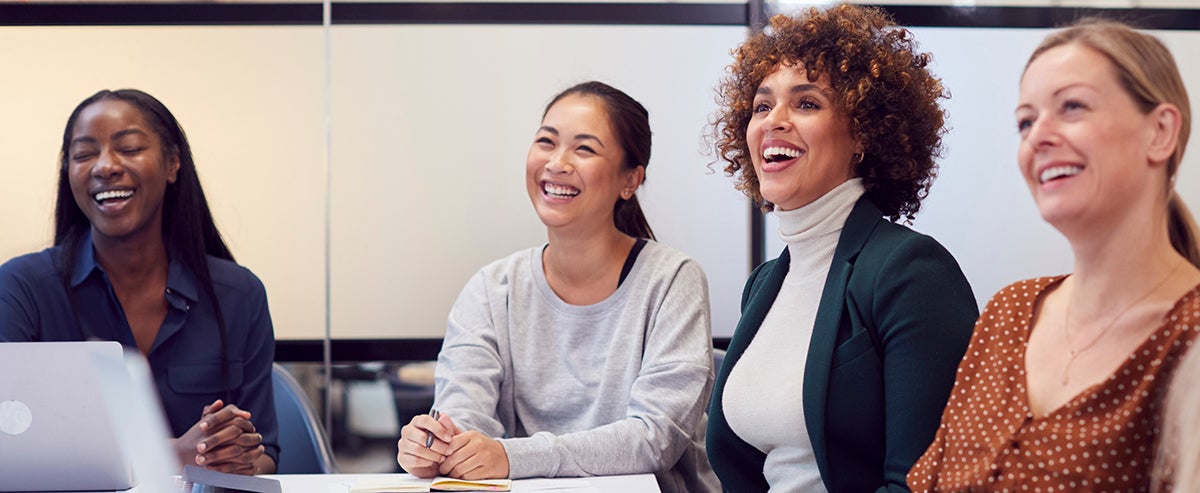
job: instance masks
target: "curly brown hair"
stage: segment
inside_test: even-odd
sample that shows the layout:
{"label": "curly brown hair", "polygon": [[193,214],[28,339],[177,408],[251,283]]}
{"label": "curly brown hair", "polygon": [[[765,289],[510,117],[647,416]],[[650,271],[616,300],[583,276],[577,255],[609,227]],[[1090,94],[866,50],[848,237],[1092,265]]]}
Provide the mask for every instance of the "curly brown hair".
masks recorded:
{"label": "curly brown hair", "polygon": [[758,178],[751,161],[745,133],[752,116],[752,103],[760,83],[781,65],[795,64],[805,68],[810,82],[827,74],[838,111],[849,118],[851,134],[863,144],[866,158],[856,166],[856,175],[863,180],[867,196],[891,221],[914,218],[936,175],[935,158],[940,157],[945,115],[937,100],[950,97],[937,78],[927,69],[932,55],[919,53],[911,32],[895,24],[888,14],[876,8],[843,4],[824,11],[812,8],[800,18],[776,14],[763,32],[753,35],[734,52],[735,60],[717,90],[720,108],[712,124],[719,159],[729,163],[723,171],[736,178],[736,186],[767,212],[774,206],[761,196]]}

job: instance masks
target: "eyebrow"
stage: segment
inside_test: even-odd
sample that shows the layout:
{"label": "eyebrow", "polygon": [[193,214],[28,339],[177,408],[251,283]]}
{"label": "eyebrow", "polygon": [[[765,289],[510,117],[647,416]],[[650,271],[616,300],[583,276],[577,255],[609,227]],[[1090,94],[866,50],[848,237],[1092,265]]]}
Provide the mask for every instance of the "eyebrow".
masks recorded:
{"label": "eyebrow", "polygon": [[[1094,87],[1085,82],[1075,82],[1059,88],[1050,95],[1055,98],[1059,97],[1061,93],[1076,87],[1081,87],[1094,90]],[[1032,104],[1028,103],[1021,103],[1014,111],[1014,113],[1021,111],[1024,108],[1032,108]]]}
{"label": "eyebrow", "polygon": [[[111,138],[113,140],[119,139],[125,136],[133,134],[143,135],[147,135],[145,132],[137,128],[131,128],[119,131],[113,134]],[[99,139],[89,136],[77,137],[71,141],[71,146],[80,143],[97,143]]]}
{"label": "eyebrow", "polygon": [[[801,93],[811,91],[815,91],[823,94],[824,90],[818,85],[811,83],[806,84],[802,84],[791,87],[788,92],[792,94]],[[770,89],[765,86],[761,86],[757,89],[756,94],[763,95],[767,95],[771,94]]]}
{"label": "eyebrow", "polygon": [[[575,140],[593,140],[599,144],[602,148],[606,147],[604,143],[601,139],[594,135],[590,134],[578,134],[575,136]],[[559,133],[554,127],[547,126],[543,126],[538,130],[548,132],[558,137]]]}

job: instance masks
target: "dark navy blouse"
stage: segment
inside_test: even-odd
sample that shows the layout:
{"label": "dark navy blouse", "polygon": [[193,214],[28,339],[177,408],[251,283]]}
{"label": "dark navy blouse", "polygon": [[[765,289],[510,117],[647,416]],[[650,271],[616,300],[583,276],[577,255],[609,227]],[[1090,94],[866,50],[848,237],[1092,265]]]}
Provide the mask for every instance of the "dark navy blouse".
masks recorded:
{"label": "dark navy blouse", "polygon": [[[272,390],[273,330],[264,286],[252,272],[236,263],[209,256],[208,265],[227,330],[228,386],[222,383],[220,336],[213,305],[193,275],[174,260],[170,260],[165,294],[169,311],[147,356],[170,425],[176,437],[180,436],[199,420],[203,407],[228,394],[233,404],[252,413],[251,420],[263,438],[264,451],[278,463],[278,434]],[[128,349],[137,350],[135,340],[108,277],[95,258],[90,236],[82,242],[69,280],[78,316],[73,313],[70,298],[55,263],[61,246],[17,257],[0,266],[0,342],[33,341],[73,341],[85,339],[85,333],[101,339],[118,341]]]}

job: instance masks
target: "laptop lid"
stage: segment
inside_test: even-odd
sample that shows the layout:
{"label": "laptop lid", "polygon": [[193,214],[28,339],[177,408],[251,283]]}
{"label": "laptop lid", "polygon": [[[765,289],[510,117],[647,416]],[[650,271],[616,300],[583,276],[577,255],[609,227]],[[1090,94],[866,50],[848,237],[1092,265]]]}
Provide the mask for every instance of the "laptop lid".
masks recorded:
{"label": "laptop lid", "polygon": [[0,491],[87,491],[128,489],[133,485],[130,466],[120,449],[103,393],[103,387],[95,369],[95,361],[105,361],[123,366],[122,349],[118,342],[98,342],[0,343]]}
{"label": "laptop lid", "polygon": [[131,463],[138,492],[167,492],[180,490],[173,476],[179,473],[179,466],[175,454],[168,445],[170,436],[166,418],[157,395],[152,373],[145,359],[136,350],[126,350],[123,362],[104,357],[94,359],[97,375],[103,388],[104,400],[116,434],[119,450]]}

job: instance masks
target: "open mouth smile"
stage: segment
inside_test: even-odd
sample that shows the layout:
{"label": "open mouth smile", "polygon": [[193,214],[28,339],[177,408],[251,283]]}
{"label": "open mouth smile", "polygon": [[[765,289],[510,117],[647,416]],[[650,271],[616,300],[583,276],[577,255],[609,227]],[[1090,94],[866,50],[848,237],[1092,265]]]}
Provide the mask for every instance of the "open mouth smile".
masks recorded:
{"label": "open mouth smile", "polygon": [[1051,166],[1041,171],[1038,177],[1040,185],[1051,181],[1076,175],[1083,171],[1084,167],[1076,165],[1062,165],[1058,166]]}
{"label": "open mouth smile", "polygon": [[543,180],[542,185],[543,194],[551,198],[564,199],[568,199],[577,196],[582,192],[578,189],[568,185],[552,183]]}

